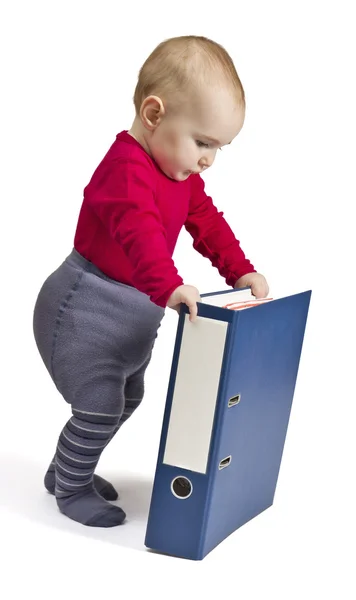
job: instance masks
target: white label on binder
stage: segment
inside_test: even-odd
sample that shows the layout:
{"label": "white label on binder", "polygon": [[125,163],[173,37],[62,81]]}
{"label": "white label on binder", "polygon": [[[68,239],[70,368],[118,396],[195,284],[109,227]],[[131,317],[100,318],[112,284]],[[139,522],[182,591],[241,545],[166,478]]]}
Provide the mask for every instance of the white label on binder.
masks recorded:
{"label": "white label on binder", "polygon": [[189,315],[185,315],[185,320],[178,363],[170,417],[167,434],[163,463],[202,473],[206,473],[214,417],[226,339],[228,323],[198,316],[196,323],[190,323]]}

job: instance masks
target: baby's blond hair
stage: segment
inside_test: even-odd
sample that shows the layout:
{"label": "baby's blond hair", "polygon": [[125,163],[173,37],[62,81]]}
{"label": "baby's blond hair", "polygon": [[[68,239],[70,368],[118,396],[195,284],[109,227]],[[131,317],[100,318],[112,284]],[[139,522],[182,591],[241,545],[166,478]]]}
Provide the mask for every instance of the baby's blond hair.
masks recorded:
{"label": "baby's blond hair", "polygon": [[205,37],[189,35],[171,38],[160,43],[147,58],[140,70],[134,96],[134,103],[137,115],[139,113],[142,102],[147,96],[154,95],[161,97],[164,102],[177,104],[181,103],[188,89],[196,88],[202,83],[210,85],[223,83],[231,87],[238,103],[245,104],[245,97],[244,90],[234,65],[233,61],[227,51],[219,44]]}

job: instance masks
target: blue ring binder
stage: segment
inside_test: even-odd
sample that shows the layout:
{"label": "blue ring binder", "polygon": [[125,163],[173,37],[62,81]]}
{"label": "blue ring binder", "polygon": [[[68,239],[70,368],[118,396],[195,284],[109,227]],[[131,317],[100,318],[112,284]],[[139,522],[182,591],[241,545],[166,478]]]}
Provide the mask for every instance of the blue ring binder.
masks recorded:
{"label": "blue ring binder", "polygon": [[[204,295],[198,306],[197,323],[190,323],[187,307],[183,305],[180,313],[168,389],[145,539],[145,545],[153,550],[192,560],[201,560],[228,536],[273,504],[297,377],[311,295],[311,290],[248,307],[246,303],[241,311],[228,308],[238,301],[248,302],[253,299],[250,290],[231,290]],[[172,482],[180,480],[192,483],[187,498],[179,498],[173,493]]]}

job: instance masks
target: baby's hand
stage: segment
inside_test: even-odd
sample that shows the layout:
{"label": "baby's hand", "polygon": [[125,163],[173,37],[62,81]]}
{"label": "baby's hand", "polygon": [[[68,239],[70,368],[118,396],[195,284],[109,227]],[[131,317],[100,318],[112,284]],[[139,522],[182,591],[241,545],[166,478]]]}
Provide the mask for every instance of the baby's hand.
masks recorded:
{"label": "baby's hand", "polygon": [[249,273],[241,277],[236,283],[234,287],[235,289],[247,287],[251,287],[251,291],[253,295],[257,298],[262,298],[267,297],[269,291],[269,287],[265,278],[263,275],[255,272]]}
{"label": "baby's hand", "polygon": [[190,313],[189,321],[194,322],[196,319],[198,310],[197,309],[197,302],[201,300],[200,295],[198,289],[193,286],[187,285],[178,286],[168,300],[167,306],[175,310],[179,313],[180,304],[184,303],[188,306]]}

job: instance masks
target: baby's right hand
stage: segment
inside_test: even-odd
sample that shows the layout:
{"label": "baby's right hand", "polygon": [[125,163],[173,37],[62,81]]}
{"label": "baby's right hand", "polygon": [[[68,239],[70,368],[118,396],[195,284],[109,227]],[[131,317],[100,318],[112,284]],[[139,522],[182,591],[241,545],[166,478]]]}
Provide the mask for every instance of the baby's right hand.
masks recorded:
{"label": "baby's right hand", "polygon": [[179,313],[180,304],[184,303],[188,306],[190,314],[189,318],[191,322],[195,322],[197,315],[197,302],[201,301],[200,295],[198,289],[193,286],[189,285],[182,285],[177,287],[168,300],[167,306],[175,310]]}

